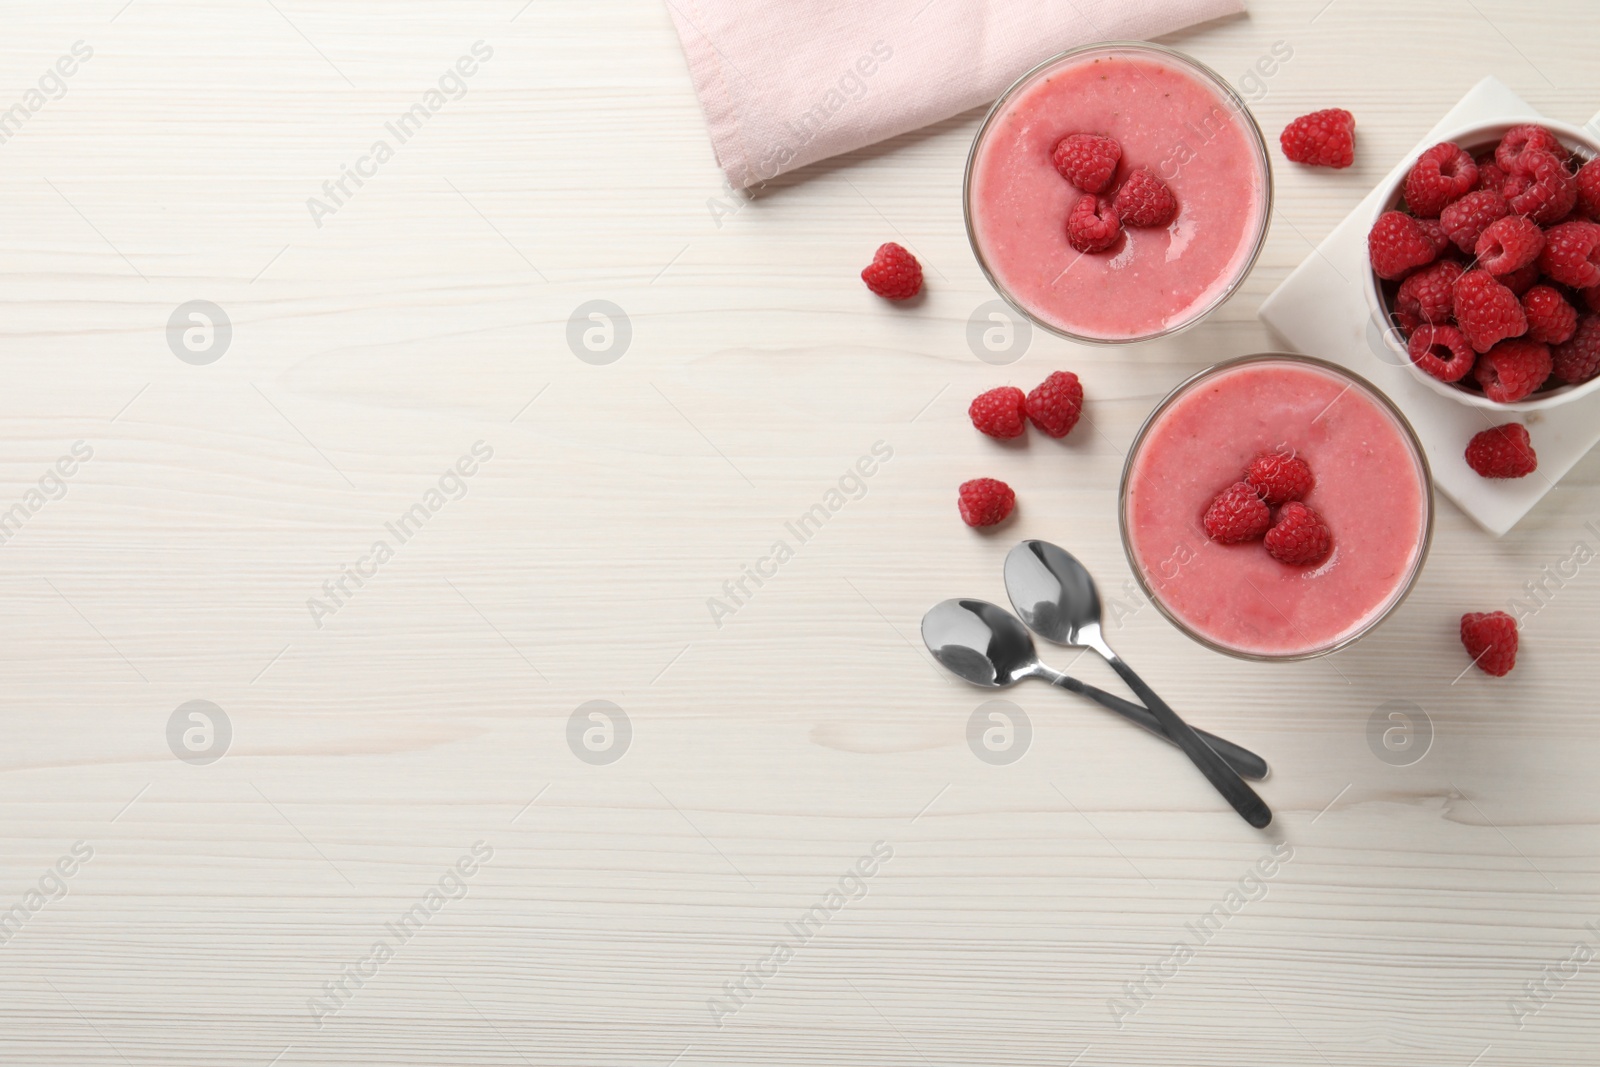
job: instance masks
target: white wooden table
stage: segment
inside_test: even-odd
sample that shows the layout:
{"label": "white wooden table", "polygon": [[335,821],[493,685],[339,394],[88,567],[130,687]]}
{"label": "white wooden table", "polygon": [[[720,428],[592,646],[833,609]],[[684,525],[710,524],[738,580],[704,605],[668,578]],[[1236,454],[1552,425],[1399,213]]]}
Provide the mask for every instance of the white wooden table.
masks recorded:
{"label": "white wooden table", "polygon": [[[1209,361],[1272,346],[1255,306],[1422,132],[1481,75],[1493,72],[1550,115],[1580,122],[1600,106],[1592,5],[1500,1],[1254,0],[1251,15],[1169,39],[1235,79],[1279,40],[1294,54],[1255,94],[1266,131],[1319,106],[1349,106],[1361,124],[1357,167],[1335,174],[1280,165],[1272,238],[1244,291],[1198,330],[1130,350],[1088,350],[1037,333],[1020,362],[993,367],[968,350],[968,318],[992,296],[966,246],[957,191],[977,113],[808,170],[745,206],[722,190],[668,15],[660,0],[390,2],[83,0],[8,11],[0,111],[46,81],[40,104],[0,146],[4,201],[0,512],[18,505],[0,553],[5,739],[0,799],[0,1045],[5,1063],[81,1065],[617,1064],[1440,1065],[1595,1064],[1600,1008],[1600,931],[1595,630],[1600,571],[1577,567],[1525,623],[1520,667],[1503,681],[1468,670],[1454,630],[1461,611],[1500,608],[1598,535],[1600,458],[1590,456],[1510,537],[1491,542],[1445,501],[1422,583],[1380,634],[1331,660],[1271,668],[1216,657],[1127,600],[1114,643],[1177,708],[1272,760],[1273,832],[1252,833],[1177,754],[1094,708],[1039,685],[1007,693],[1032,725],[1020,760],[985,763],[967,743],[983,694],[942,677],[917,641],[921,612],[946,595],[1001,597],[999,561],[1025,535],[1071,544],[1113,591],[1129,579],[1113,516],[1122,452],[1156,398]],[[964,406],[976,391],[1061,368],[1085,379],[1090,422],[1068,440],[1001,449],[969,430]],[[716,623],[708,606],[879,442],[893,453],[819,531]],[[928,299],[908,310],[870,299],[855,276],[879,241],[911,245],[928,267]],[[1021,512],[997,537],[973,534],[955,517],[955,484],[986,473],[1017,487]],[[568,317],[596,299],[622,308],[632,335],[613,363],[574,356]],[[405,143],[385,131],[465,56],[475,72]],[[1369,740],[1392,700],[1409,701],[1423,757]],[[185,317],[197,299],[223,309],[230,338]],[[93,53],[58,82],[48,74],[79,40]]]}

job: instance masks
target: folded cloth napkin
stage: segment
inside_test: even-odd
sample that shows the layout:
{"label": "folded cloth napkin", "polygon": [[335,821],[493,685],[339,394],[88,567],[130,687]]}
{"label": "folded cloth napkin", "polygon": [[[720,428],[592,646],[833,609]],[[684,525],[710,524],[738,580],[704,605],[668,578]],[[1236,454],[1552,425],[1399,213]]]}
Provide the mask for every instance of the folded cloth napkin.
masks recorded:
{"label": "folded cloth napkin", "polygon": [[678,31],[719,164],[734,188],[750,187],[798,167],[921,127],[993,100],[1021,73],[1059,51],[1100,40],[1150,38],[1205,20],[1244,11],[1244,0],[958,0],[665,0]]}

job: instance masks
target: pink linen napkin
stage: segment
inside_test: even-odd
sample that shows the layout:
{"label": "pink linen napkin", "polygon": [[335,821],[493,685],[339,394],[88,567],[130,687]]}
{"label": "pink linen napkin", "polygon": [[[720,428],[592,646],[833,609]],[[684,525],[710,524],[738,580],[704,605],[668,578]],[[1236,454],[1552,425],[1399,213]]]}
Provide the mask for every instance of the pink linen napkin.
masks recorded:
{"label": "pink linen napkin", "polygon": [[1244,11],[1242,0],[873,0],[665,0],[676,26],[707,121],[718,163],[735,189],[755,185],[798,167],[921,127],[993,100],[1022,72],[1059,51],[1098,40],[1151,38],[1205,20]]}

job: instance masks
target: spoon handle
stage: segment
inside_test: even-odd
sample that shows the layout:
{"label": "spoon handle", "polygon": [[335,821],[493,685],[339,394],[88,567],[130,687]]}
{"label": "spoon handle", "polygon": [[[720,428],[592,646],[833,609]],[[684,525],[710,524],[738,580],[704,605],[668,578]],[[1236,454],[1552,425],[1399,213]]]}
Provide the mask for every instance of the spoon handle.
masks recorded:
{"label": "spoon handle", "polygon": [[1271,824],[1272,813],[1264,801],[1209,745],[1140,679],[1138,675],[1106,646],[1096,648],[1112,667],[1145,703],[1161,724],[1167,735],[1196,765],[1219,792],[1251,826],[1259,829]]}
{"label": "spoon handle", "polygon": [[[1168,742],[1176,744],[1165,732],[1156,716],[1145,707],[1126,700],[1067,675],[1059,674],[1050,679],[1052,684],[1084,696]],[[1263,758],[1248,749],[1203,730],[1195,729],[1196,733],[1243,777],[1259,780],[1267,776],[1269,769]]]}

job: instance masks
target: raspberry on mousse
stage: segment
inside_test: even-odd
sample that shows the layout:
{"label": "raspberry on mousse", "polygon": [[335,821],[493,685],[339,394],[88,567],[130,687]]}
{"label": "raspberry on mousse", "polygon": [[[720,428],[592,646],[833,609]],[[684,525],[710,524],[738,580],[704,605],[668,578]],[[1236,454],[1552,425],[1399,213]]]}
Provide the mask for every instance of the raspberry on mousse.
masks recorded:
{"label": "raspberry on mousse", "polygon": [[1061,176],[1084,193],[1098,194],[1107,190],[1112,184],[1122,153],[1121,145],[1113,138],[1097,134],[1075,133],[1063,137],[1052,150],[1052,163]]}
{"label": "raspberry on mousse", "polygon": [[1255,488],[1244,480],[1234,483],[1216,496],[1209,506],[1202,521],[1206,534],[1211,540],[1224,544],[1236,544],[1258,539],[1271,527],[1271,512]]}
{"label": "raspberry on mousse", "polygon": [[1066,221],[1066,235],[1073,248],[1083,253],[1094,253],[1104,251],[1112,246],[1122,234],[1121,221],[1111,199],[1086,192],[1073,205]]}
{"label": "raspberry on mousse", "polygon": [[1262,452],[1253,459],[1246,470],[1246,482],[1256,490],[1269,506],[1278,506],[1304,498],[1314,486],[1314,479],[1309,463],[1292,452]]}
{"label": "raspberry on mousse", "polygon": [[1332,535],[1326,523],[1319,514],[1301,501],[1287,503],[1279,512],[1275,522],[1265,535],[1264,543],[1268,553],[1281,562],[1291,565],[1306,565],[1319,563],[1326,559],[1332,548]]}

